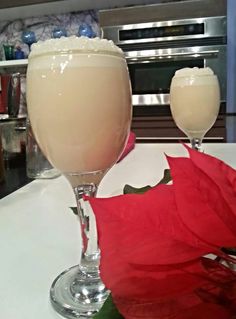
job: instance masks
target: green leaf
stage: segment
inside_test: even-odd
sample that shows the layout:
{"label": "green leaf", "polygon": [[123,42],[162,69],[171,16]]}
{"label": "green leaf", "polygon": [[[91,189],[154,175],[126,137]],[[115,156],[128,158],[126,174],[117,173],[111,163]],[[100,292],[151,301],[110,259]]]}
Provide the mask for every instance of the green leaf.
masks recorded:
{"label": "green leaf", "polygon": [[151,186],[149,185],[139,188],[136,188],[132,186],[126,184],[124,187],[123,192],[125,194],[142,194],[149,190],[150,188],[151,190]]}
{"label": "green leaf", "polygon": [[118,311],[113,301],[111,294],[110,294],[103,305],[99,312],[92,318],[95,319],[124,319],[124,318]]}
{"label": "green leaf", "polygon": [[167,184],[172,180],[170,172],[170,169],[165,169],[164,172],[163,178],[159,181],[157,185],[163,184]]}
{"label": "green leaf", "polygon": [[75,215],[78,215],[77,207],[70,207],[70,208]]}
{"label": "green leaf", "polygon": [[[126,194],[143,194],[147,191],[152,188],[150,185],[145,186],[140,188],[136,188],[132,186],[126,184],[123,190],[123,193]],[[164,172],[164,174],[162,178],[157,184],[157,185],[164,184],[168,184],[172,179],[170,173],[170,169],[165,169]]]}

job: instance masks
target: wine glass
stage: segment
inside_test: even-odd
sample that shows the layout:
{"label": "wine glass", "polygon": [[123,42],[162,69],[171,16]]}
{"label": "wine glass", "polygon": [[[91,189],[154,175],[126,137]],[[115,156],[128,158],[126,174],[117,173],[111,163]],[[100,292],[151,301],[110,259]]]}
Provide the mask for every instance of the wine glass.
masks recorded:
{"label": "wine glass", "polygon": [[51,163],[64,174],[73,188],[76,198],[81,227],[83,246],[80,264],[60,274],[53,282],[50,293],[51,303],[56,311],[68,318],[89,318],[98,311],[107,297],[108,292],[101,281],[99,274],[99,267],[100,253],[97,241],[96,225],[93,213],[88,203],[83,201],[84,195],[95,196],[100,182],[105,174],[116,162],[123,150],[129,133],[131,118],[131,95],[130,84],[126,62],[121,50],[106,40],[82,38],[73,36],[68,38],[52,39],[33,45],[29,60],[27,72],[27,102],[29,115],[35,137],[44,153]]}
{"label": "wine glass", "polygon": [[220,102],[220,91],[217,77],[210,68],[185,68],[177,71],[171,81],[170,94],[170,107],[173,118],[177,126],[187,135],[190,140],[192,148],[201,151],[202,141],[207,131],[212,127],[215,122],[219,112]]}
{"label": "wine glass", "polygon": [[22,39],[23,43],[27,44],[29,48],[29,52],[31,49],[31,45],[36,42],[36,38],[35,33],[34,31],[26,30],[22,32]]}

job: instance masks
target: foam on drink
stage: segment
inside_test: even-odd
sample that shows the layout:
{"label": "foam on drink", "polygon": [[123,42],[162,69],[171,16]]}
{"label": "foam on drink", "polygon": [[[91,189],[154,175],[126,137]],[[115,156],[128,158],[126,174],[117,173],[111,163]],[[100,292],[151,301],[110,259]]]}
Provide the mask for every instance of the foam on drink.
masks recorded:
{"label": "foam on drink", "polygon": [[29,58],[39,55],[51,53],[65,53],[78,51],[81,53],[86,53],[90,52],[97,53],[107,53],[112,54],[123,57],[124,56],[123,52],[120,48],[115,45],[113,41],[105,39],[95,38],[90,39],[90,38],[82,36],[80,37],[73,36],[69,37],[62,37],[59,39],[49,39],[45,41],[39,41],[36,43],[32,44],[31,50]]}
{"label": "foam on drink", "polygon": [[185,68],[180,69],[175,72],[175,78],[190,76],[195,76],[210,75],[214,75],[214,73],[211,68],[208,67],[204,68],[200,68],[196,67],[190,68],[187,67]]}
{"label": "foam on drink", "polygon": [[122,51],[110,41],[106,40],[71,37],[68,38],[51,39],[41,43],[34,44],[30,56],[30,61],[27,72],[27,100],[31,123],[37,140],[44,153],[53,165],[61,171],[65,173],[91,172],[99,170],[105,170],[109,168],[115,163],[123,149],[129,130],[131,118],[131,96],[129,79],[127,67]]}
{"label": "foam on drink", "polygon": [[218,80],[210,68],[186,68],[176,71],[171,83],[170,95],[171,105],[171,111],[174,119],[178,127],[183,131],[184,131],[189,138],[197,138],[201,139],[214,123],[217,117],[219,111],[220,101],[219,85]]}

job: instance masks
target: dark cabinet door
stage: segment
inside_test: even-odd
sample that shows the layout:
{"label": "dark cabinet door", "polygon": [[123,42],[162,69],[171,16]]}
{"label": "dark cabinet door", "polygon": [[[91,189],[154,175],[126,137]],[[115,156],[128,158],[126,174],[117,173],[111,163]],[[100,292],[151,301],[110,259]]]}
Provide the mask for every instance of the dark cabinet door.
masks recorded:
{"label": "dark cabinet door", "polygon": [[[139,116],[135,117],[134,115],[132,123],[132,131],[136,134],[137,142],[141,142],[143,143],[147,142],[158,143],[171,143],[180,141],[188,141],[188,139],[184,133],[178,129],[173,120],[171,116],[148,116],[141,117]],[[216,121],[213,127],[208,131],[204,140],[206,142],[226,142],[226,130],[225,117],[221,114]]]}
{"label": "dark cabinet door", "polygon": [[[55,3],[55,0],[1,0],[0,3],[0,9],[14,7],[24,6],[27,5],[31,5],[43,3],[52,2],[54,1]],[[56,1],[60,1],[62,0],[58,0]]]}

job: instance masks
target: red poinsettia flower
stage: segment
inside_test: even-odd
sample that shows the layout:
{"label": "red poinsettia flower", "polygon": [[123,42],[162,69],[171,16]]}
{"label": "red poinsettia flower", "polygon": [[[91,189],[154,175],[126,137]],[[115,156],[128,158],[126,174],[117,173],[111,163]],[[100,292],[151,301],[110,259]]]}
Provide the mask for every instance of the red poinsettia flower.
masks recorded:
{"label": "red poinsettia flower", "polygon": [[217,159],[201,153],[188,149],[191,158],[173,158],[167,157],[171,171],[173,185],[158,185],[142,195],[131,194],[118,196],[110,198],[88,198],[96,216],[101,252],[101,275],[104,282],[111,291],[115,302],[119,310],[126,319],[146,318],[151,319],[195,319],[204,318],[225,319],[232,318],[236,311],[236,276],[232,271],[215,260],[208,259],[205,254],[212,253],[221,257],[228,258],[222,251],[221,247],[236,247],[236,171]]}

